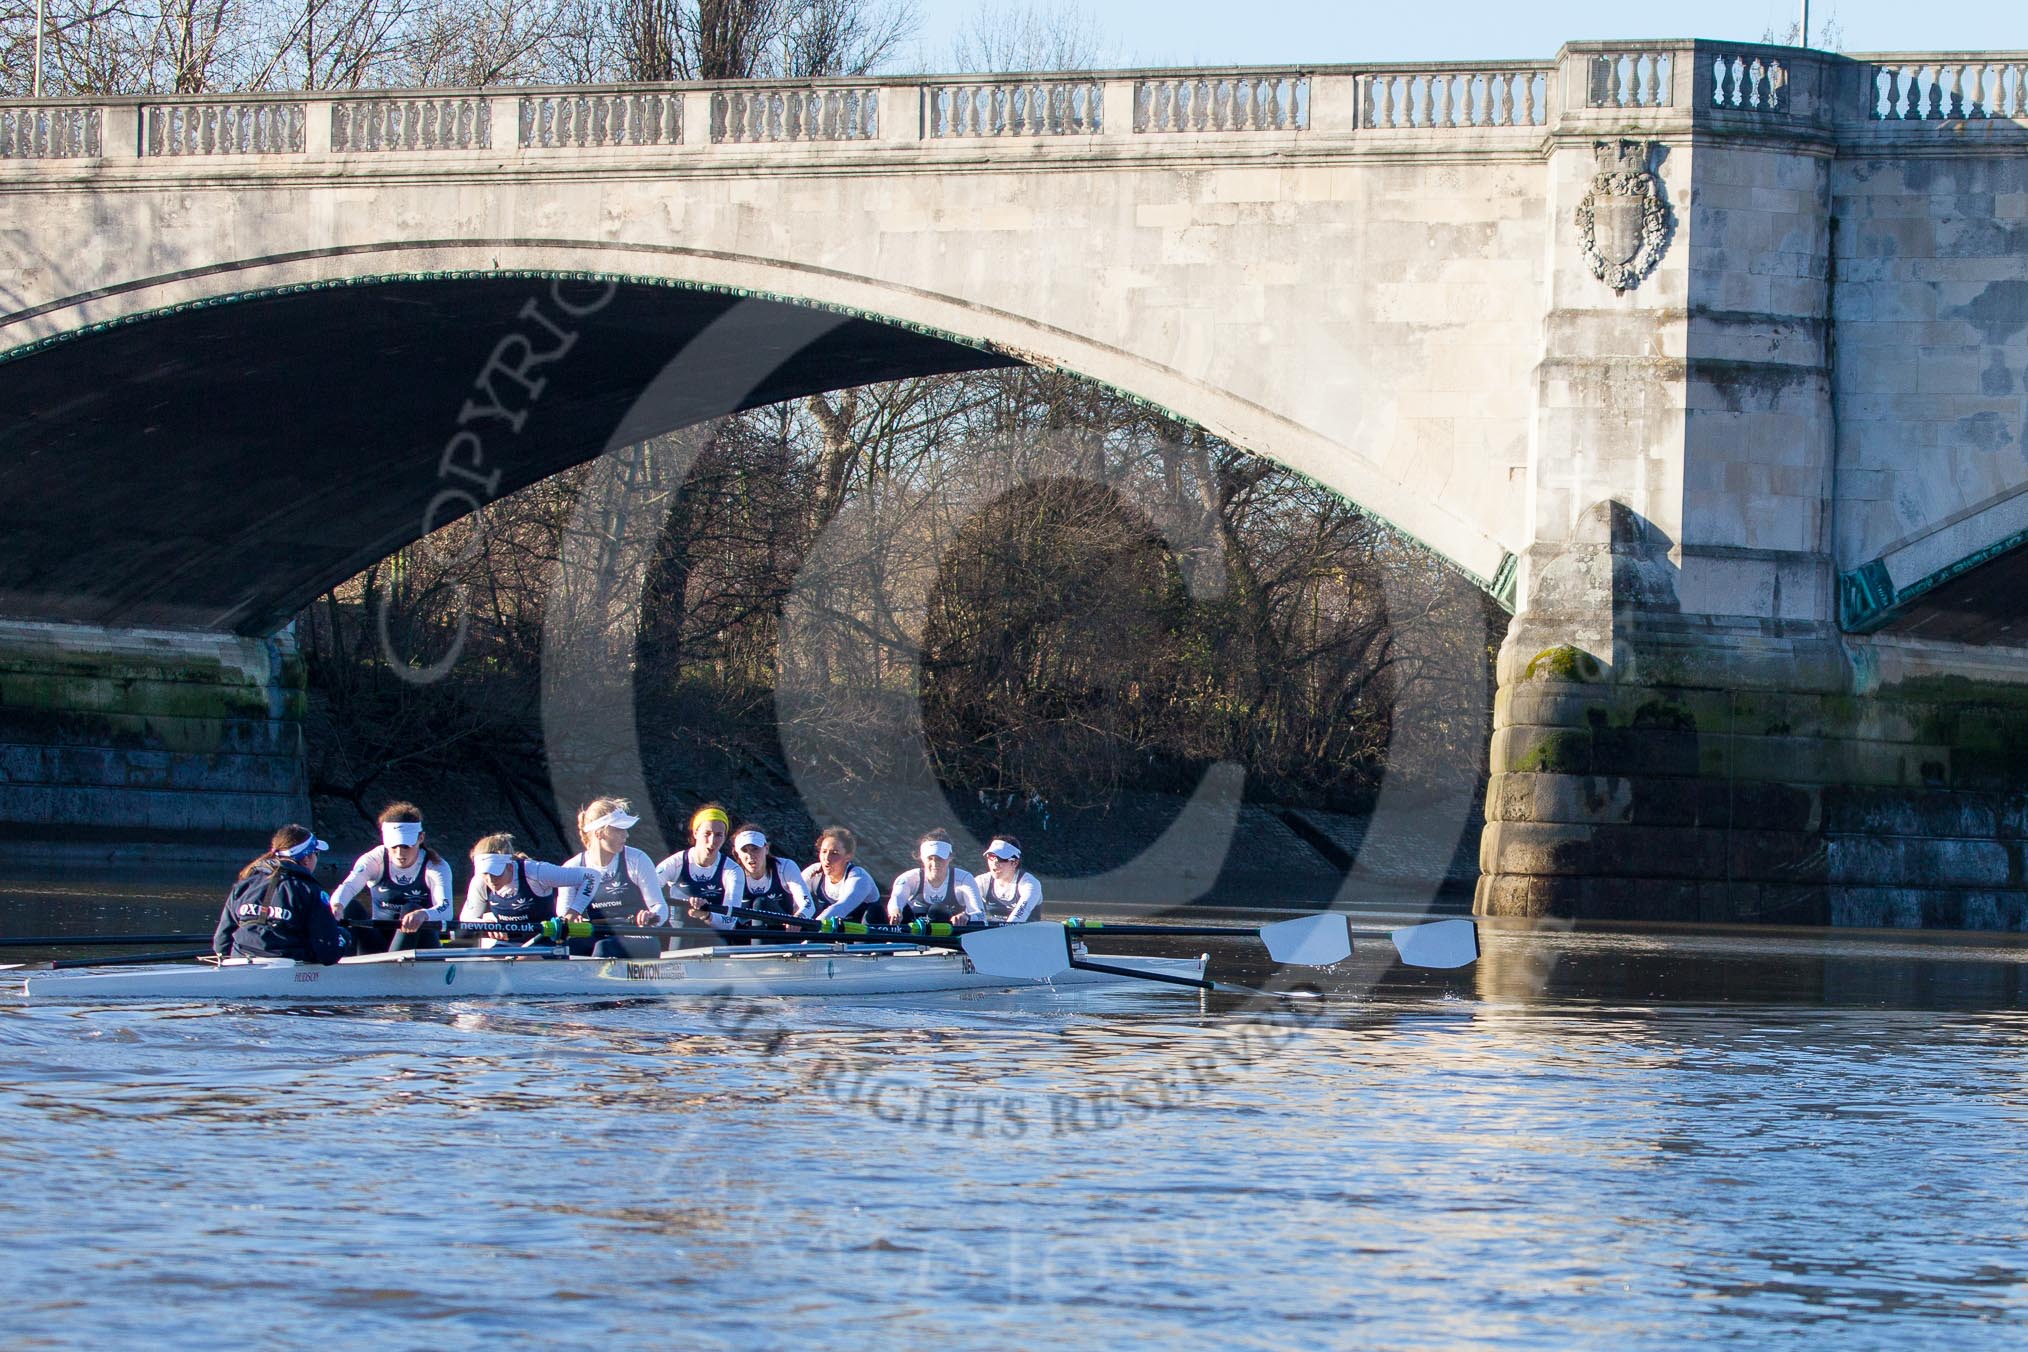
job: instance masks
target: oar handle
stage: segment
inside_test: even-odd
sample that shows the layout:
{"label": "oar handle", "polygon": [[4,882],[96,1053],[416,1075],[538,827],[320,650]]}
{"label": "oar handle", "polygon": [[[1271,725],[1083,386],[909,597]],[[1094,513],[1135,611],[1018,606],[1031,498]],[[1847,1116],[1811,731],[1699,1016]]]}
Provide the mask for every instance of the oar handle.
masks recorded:
{"label": "oar handle", "polygon": [[[957,938],[980,927],[958,927],[945,922],[913,920],[901,925],[876,926],[860,922],[798,917],[740,907],[706,907],[710,912],[735,918],[757,920],[773,926],[787,927],[796,932],[824,935],[836,934],[897,939],[926,938]],[[735,933],[752,934],[753,930],[735,931]]]}

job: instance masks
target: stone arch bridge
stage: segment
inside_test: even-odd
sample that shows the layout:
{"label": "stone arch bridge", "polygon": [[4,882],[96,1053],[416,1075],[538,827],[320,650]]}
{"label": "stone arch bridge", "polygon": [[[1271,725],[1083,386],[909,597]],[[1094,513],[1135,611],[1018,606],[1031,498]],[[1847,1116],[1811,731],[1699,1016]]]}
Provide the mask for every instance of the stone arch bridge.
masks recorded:
{"label": "stone arch bridge", "polygon": [[[0,275],[0,846],[44,858],[213,841],[304,809],[285,621],[308,597],[469,508],[639,435],[798,394],[899,376],[1032,361],[1100,379],[1330,485],[1439,552],[1515,611],[1501,660],[1478,906],[1485,913],[1865,924],[2028,926],[2028,709],[2019,585],[2028,575],[2028,55],[1867,55],[1695,42],[1571,44],[1547,62],[748,84],[0,103],[5,269]],[[693,342],[696,375],[651,423],[625,426],[634,393]]]}

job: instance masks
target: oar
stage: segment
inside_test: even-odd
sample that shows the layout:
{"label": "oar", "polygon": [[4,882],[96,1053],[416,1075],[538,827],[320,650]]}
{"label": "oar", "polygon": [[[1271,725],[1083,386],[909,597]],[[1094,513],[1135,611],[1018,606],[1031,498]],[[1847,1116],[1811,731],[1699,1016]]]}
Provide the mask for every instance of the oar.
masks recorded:
{"label": "oar", "polygon": [[959,943],[977,970],[991,976],[1017,980],[1051,981],[1071,970],[1085,970],[1207,990],[1220,989],[1218,982],[1126,968],[1075,957],[1070,950],[1071,933],[1061,925],[1034,923],[983,928],[963,936]]}
{"label": "oar", "polygon": [[791,938],[861,938],[865,935],[806,935],[800,931],[751,929],[736,931],[724,931],[698,926],[659,926],[607,925],[581,920],[565,921],[546,920],[542,921],[467,921],[458,926],[459,937],[542,938],[555,940],[600,937],[663,937],[724,939],[733,934],[746,937],[768,934]]}
{"label": "oar", "polygon": [[0,947],[126,946],[131,945],[209,943],[213,936],[208,933],[125,935],[57,935],[8,937],[0,938]]}
{"label": "oar", "polygon": [[[1254,988],[1116,966],[1078,956],[1071,948],[1073,930],[1066,925],[1037,922],[978,929],[964,933],[959,942],[977,969],[990,975],[1030,980],[1051,980],[1069,970],[1082,970],[1210,990],[1288,998],[1299,993],[1262,991]],[[1327,914],[1274,923],[1255,931],[1238,931],[1262,938],[1275,961],[1289,965],[1330,966],[1352,955],[1350,928],[1341,914]],[[1140,927],[1154,933],[1188,933],[1188,927]]]}
{"label": "oar", "polygon": [[[1285,957],[1277,951],[1278,945],[1295,952],[1314,940],[1329,946],[1318,951],[1335,951],[1337,925],[1320,925],[1310,929],[1301,928],[1310,922],[1328,920],[1336,914],[1327,914],[1268,925],[1257,929],[1228,926],[1178,926],[1129,923],[1120,925],[1069,917],[1061,924],[1076,934],[1098,933],[1118,937],[1157,936],[1256,936],[1266,942],[1275,961],[1303,965],[1327,965],[1338,958],[1313,961],[1303,957]],[[1471,964],[1479,957],[1476,924],[1468,919],[1456,918],[1385,930],[1346,930],[1358,938],[1389,940],[1406,964],[1429,968],[1455,968]]]}
{"label": "oar", "polygon": [[914,920],[898,925],[881,925],[834,919],[805,918],[741,907],[710,907],[710,911],[737,919],[763,922],[760,927],[724,932],[749,935],[773,928],[778,932],[802,933],[814,936],[863,936],[894,940],[934,938],[953,939],[984,926],[960,926],[945,922]]}

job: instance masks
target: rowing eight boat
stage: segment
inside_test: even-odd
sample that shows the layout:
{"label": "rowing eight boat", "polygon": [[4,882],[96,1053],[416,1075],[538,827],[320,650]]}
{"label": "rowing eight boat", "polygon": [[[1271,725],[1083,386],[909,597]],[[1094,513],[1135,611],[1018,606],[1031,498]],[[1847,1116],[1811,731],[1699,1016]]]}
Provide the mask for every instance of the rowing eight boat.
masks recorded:
{"label": "rowing eight boat", "polygon": [[1062,985],[1137,984],[1167,976],[1202,980],[1208,958],[1109,957],[1102,962],[1140,974],[1134,977],[1076,968],[1046,980],[1025,980],[981,972],[963,951],[898,944],[803,945],[683,948],[646,961],[569,957],[565,948],[455,949],[417,950],[348,958],[331,967],[268,958],[26,974],[21,990],[31,1001],[64,1003],[287,1000],[314,1003],[327,1001],[504,998],[655,998],[729,996],[881,995]]}

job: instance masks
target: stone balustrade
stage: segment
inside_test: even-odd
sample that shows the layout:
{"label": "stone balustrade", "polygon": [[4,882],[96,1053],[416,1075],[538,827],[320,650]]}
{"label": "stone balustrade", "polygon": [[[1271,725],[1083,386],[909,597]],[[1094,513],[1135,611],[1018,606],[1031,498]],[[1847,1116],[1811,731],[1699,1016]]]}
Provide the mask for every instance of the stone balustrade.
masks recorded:
{"label": "stone balustrade", "polygon": [[1514,68],[1472,68],[1378,72],[1361,78],[1361,124],[1369,128],[1436,130],[1462,128],[1543,126],[1548,120],[1549,65]]}
{"label": "stone balustrade", "polygon": [[1983,54],[1977,55],[1872,59],[1866,88],[1873,96],[1866,109],[1867,116],[1880,121],[1942,122],[1947,120],[2028,119],[2028,56],[2017,54]]}
{"label": "stone balustrade", "polygon": [[1596,109],[1624,109],[1669,107],[1674,105],[1674,52],[1667,49],[1593,53],[1588,63],[1587,106]]}
{"label": "stone balustrade", "polygon": [[145,103],[141,123],[141,153],[150,156],[181,156],[298,154],[304,152],[308,101],[245,100]]}
{"label": "stone balustrade", "polygon": [[1103,127],[1103,83],[1093,79],[1039,79],[973,84],[932,85],[924,90],[924,138],[929,139],[1028,137],[1101,134]]}
{"label": "stone balustrade", "polygon": [[713,94],[711,132],[713,142],[750,144],[760,143],[858,141],[878,139],[879,131],[877,88],[797,88],[724,88]]}
{"label": "stone balustrade", "polygon": [[0,161],[239,156],[322,156],[655,150],[684,155],[730,146],[757,153],[830,144],[872,146],[1075,138],[1174,144],[1269,135],[1342,140],[1373,132],[1393,139],[1511,133],[1563,124],[1602,129],[1604,113],[1659,129],[1712,119],[1750,130],[1769,118],[1817,127],[1871,127],[1875,137],[1897,125],[2028,120],[2028,53],[1841,55],[1762,45],[1702,42],[1571,43],[1554,61],[1535,63],[1431,63],[1282,70],[1129,71],[971,79],[754,82],[479,90],[0,101]]}
{"label": "stone balustrade", "polygon": [[680,93],[661,91],[598,91],[586,93],[551,92],[518,99],[519,145],[525,148],[576,148],[672,145],[681,144],[683,137],[683,99]]}
{"label": "stone balustrade", "polygon": [[491,101],[481,95],[444,97],[368,98],[335,102],[331,109],[331,147],[334,152],[386,152],[483,149],[491,147]]}
{"label": "stone balustrade", "polygon": [[0,108],[0,159],[52,159],[96,157],[102,154],[102,112],[95,107],[43,106]]}
{"label": "stone balustrade", "polygon": [[1790,77],[1789,62],[1776,54],[1752,51],[1720,51],[1709,62],[1710,83],[1709,106],[1727,110],[1785,114],[1791,110],[1788,88]]}
{"label": "stone balustrade", "polygon": [[1274,73],[1192,73],[1139,80],[1135,84],[1133,131],[1142,133],[1301,131],[1309,127],[1310,81],[1306,75]]}

